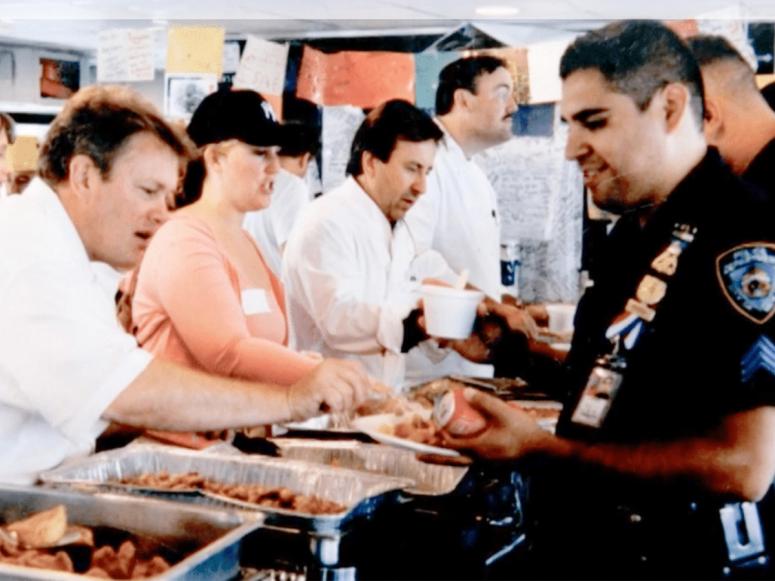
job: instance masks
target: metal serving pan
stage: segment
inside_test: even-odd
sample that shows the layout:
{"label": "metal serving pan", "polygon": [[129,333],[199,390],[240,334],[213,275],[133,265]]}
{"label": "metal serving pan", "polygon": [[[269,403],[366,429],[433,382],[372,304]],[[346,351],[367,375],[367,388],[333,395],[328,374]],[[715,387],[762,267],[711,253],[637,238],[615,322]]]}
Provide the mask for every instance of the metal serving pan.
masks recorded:
{"label": "metal serving pan", "polygon": [[[174,552],[187,555],[162,574],[147,579],[231,580],[239,573],[240,548],[243,537],[261,526],[265,516],[251,511],[226,511],[197,506],[188,506],[156,499],[131,497],[113,494],[86,494],[68,490],[34,487],[0,485],[0,522],[13,522],[60,504],[67,506],[68,522],[92,527],[106,526],[128,532],[156,542]],[[0,579],[17,579],[75,580],[86,578],[78,574],[31,568],[0,563]]]}
{"label": "metal serving pan", "polygon": [[468,471],[468,467],[443,465],[423,462],[417,459],[415,452],[387,446],[349,441],[336,441],[304,440],[288,438],[276,438],[271,440],[279,449],[282,457],[342,468],[362,471],[407,479],[412,483],[403,490],[413,494],[427,496],[438,496],[450,493],[455,489]]}
{"label": "metal serving pan", "polygon": [[[216,504],[223,507],[236,507],[265,512],[267,524],[319,533],[337,533],[354,520],[370,517],[379,506],[397,498],[400,491],[413,483],[409,480],[329,467],[317,464],[281,458],[273,458],[195,451],[155,445],[137,445],[122,449],[100,453],[41,474],[41,481],[48,484],[87,485],[128,493],[157,494],[170,500]],[[147,473],[158,473],[165,470],[171,474],[195,471],[207,478],[230,484],[250,483],[273,487],[285,487],[296,493],[318,496],[342,504],[346,509],[340,513],[316,515],[248,503],[196,491],[182,493],[117,484],[122,478]]]}

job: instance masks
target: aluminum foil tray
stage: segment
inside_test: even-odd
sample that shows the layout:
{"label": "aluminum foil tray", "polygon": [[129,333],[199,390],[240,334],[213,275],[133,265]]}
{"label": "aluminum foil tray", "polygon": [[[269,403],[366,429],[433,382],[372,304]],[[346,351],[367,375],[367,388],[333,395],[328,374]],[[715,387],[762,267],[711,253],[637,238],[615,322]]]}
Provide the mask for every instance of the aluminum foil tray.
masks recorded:
{"label": "aluminum foil tray", "polygon": [[[94,486],[127,493],[155,494],[171,500],[215,504],[223,507],[244,508],[265,512],[267,524],[320,533],[336,533],[355,520],[369,517],[383,503],[397,499],[399,491],[411,485],[411,481],[350,470],[344,470],[296,460],[193,451],[159,445],[138,445],[97,454],[41,474],[41,481],[48,484]],[[315,515],[252,504],[199,492],[179,493],[117,484],[122,478],[147,473],[157,473],[164,470],[172,474],[195,471],[207,478],[230,484],[250,483],[273,487],[285,487],[297,493],[318,496],[346,506],[342,513]]]}
{"label": "aluminum foil tray", "polygon": [[[243,537],[261,526],[265,515],[252,511],[223,511],[201,506],[189,506],[157,499],[139,498],[113,494],[86,494],[68,490],[34,487],[0,485],[0,522],[12,522],[60,504],[66,505],[70,523],[94,527],[106,526],[136,534],[186,556],[163,574],[148,579],[224,580],[232,579],[239,574],[240,547]],[[24,567],[0,563],[0,579],[23,579],[70,580],[85,579],[83,575]]]}
{"label": "aluminum foil tray", "polygon": [[271,441],[278,446],[283,457],[337,467],[368,472],[407,479],[412,482],[403,490],[413,494],[427,496],[435,496],[447,494],[454,490],[468,471],[468,467],[440,465],[423,462],[417,459],[415,452],[387,446],[349,441],[334,441],[306,440],[287,438],[276,438]]}

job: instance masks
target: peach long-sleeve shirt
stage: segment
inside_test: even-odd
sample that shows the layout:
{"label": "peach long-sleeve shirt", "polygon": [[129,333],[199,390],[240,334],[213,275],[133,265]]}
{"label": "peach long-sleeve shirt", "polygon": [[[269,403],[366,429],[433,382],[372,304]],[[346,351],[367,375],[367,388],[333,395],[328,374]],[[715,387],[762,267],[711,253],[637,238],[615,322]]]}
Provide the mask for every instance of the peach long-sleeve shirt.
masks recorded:
{"label": "peach long-sleeve shirt", "polygon": [[199,218],[179,214],[161,227],[147,249],[140,268],[132,306],[133,320],[138,341],[143,348],[160,357],[220,375],[290,385],[311,371],[320,362],[286,347],[288,333],[282,284],[266,265],[257,247],[254,267],[260,275],[262,285],[252,289],[242,282],[247,279],[221,249],[208,225]]}

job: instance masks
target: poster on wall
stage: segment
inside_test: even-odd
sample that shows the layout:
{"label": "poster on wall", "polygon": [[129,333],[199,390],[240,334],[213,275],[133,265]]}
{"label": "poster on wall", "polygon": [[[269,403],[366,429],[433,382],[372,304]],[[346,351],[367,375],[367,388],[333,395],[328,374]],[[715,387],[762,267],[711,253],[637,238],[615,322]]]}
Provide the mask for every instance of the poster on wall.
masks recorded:
{"label": "poster on wall", "polygon": [[165,115],[173,119],[188,121],[202,100],[209,94],[216,91],[218,86],[217,81],[218,77],[214,74],[166,74],[165,79]]}
{"label": "poster on wall", "polygon": [[152,29],[113,29],[100,32],[98,37],[97,58],[97,78],[100,83],[119,82],[153,81],[154,77],[154,58],[153,54],[154,46]]}
{"label": "poster on wall", "polygon": [[77,61],[70,61],[51,58],[40,58],[40,96],[47,98],[67,99],[80,88],[80,63]]}

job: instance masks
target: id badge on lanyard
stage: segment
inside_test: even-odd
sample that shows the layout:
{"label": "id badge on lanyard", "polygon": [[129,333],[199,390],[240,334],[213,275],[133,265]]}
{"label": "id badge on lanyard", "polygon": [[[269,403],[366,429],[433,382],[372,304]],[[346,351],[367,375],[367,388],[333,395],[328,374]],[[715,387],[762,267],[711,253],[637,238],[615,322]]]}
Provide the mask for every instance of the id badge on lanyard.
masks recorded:
{"label": "id badge on lanyard", "polygon": [[611,342],[612,352],[597,359],[571,417],[571,422],[593,428],[601,428],[611,408],[623,381],[623,375],[627,367],[626,355],[633,348],[655,316],[657,307],[667,293],[668,283],[677,270],[679,257],[694,240],[697,229],[684,224],[675,224],[670,243],[650,264],[650,268],[638,285],[635,296],[628,301],[623,312],[613,320],[606,332],[606,336]]}
{"label": "id badge on lanyard", "polygon": [[620,357],[613,355],[606,355],[598,360],[591,372],[578,403],[571,417],[571,422],[595,428],[600,428],[608,414],[621,385],[623,378],[623,372],[626,367],[626,362]]}

